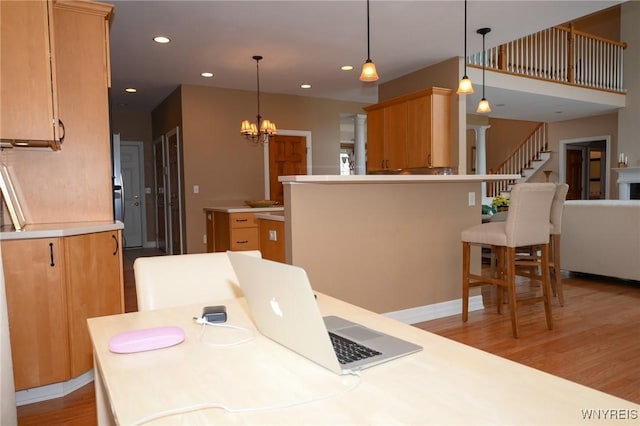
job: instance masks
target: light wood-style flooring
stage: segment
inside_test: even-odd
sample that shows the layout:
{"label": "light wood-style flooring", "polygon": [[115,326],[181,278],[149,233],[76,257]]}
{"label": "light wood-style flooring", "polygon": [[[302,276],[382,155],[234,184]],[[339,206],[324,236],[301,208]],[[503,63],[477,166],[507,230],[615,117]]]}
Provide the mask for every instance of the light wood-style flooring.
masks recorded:
{"label": "light wood-style flooring", "polygon": [[[460,315],[415,324],[420,328],[512,360],[640,404],[640,292],[640,282],[619,280],[575,274],[564,274],[566,306],[560,307],[557,300],[553,301],[554,330],[550,331],[546,329],[542,304],[525,305],[520,308],[520,339],[513,339],[507,306],[500,315],[496,313],[493,290],[487,287],[483,288],[484,310],[472,312],[467,323],[462,323]],[[93,385],[90,384],[63,398],[18,407],[18,425],[95,425],[95,401]],[[136,311],[135,287],[132,267],[135,257],[162,254],[156,250],[125,250],[125,311]],[[526,293],[538,291],[523,281],[519,286],[519,292],[526,298]]]}

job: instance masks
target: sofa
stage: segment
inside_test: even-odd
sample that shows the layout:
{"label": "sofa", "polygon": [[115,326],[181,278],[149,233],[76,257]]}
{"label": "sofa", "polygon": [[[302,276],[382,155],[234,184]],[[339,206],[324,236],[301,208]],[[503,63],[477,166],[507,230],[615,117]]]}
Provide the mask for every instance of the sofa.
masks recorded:
{"label": "sofa", "polygon": [[640,280],[640,200],[566,200],[563,216],[561,242],[561,269],[571,271],[634,280]]}

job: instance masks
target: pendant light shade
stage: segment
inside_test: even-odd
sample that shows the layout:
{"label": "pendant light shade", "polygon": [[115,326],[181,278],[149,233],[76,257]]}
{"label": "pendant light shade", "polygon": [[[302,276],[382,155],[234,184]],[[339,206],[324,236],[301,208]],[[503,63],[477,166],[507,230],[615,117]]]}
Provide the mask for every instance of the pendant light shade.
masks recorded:
{"label": "pendant light shade", "polygon": [[369,5],[369,0],[367,0],[367,59],[363,65],[361,74],[359,79],[364,82],[376,82],[379,78],[375,64],[370,57],[370,28]]}
{"label": "pendant light shade", "polygon": [[491,112],[490,105],[488,101],[485,97],[485,76],[486,60],[485,37],[491,30],[490,28],[482,28],[477,30],[477,33],[482,35],[483,39],[482,56],[483,60],[482,73],[483,77],[482,94],[482,98],[479,103],[476,112],[479,113],[487,113]]}
{"label": "pendant light shade", "polygon": [[470,94],[474,93],[473,86],[471,81],[467,75],[467,0],[465,0],[464,5],[464,73],[463,77],[460,82],[457,90],[457,94]]}

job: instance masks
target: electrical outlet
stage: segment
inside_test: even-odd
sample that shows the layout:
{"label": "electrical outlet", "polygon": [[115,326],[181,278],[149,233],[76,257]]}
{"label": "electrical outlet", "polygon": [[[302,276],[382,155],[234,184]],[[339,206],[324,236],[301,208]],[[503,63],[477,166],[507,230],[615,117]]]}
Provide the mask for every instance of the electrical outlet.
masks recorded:
{"label": "electrical outlet", "polygon": [[469,192],[468,195],[468,205],[471,206],[475,206],[476,202],[475,197],[475,192]]}
{"label": "electrical outlet", "polygon": [[199,192],[199,185],[194,185],[193,188],[193,192],[194,194],[198,194]]}
{"label": "electrical outlet", "polygon": [[205,234],[203,234],[203,244],[207,244],[207,235]]}
{"label": "electrical outlet", "polygon": [[269,230],[269,240],[272,241],[277,241],[277,231],[275,230]]}

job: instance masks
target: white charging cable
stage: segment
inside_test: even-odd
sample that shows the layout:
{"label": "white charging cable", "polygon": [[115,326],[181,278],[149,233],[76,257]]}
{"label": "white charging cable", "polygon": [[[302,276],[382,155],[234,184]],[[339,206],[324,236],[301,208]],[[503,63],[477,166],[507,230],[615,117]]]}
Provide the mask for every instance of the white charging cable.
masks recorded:
{"label": "white charging cable", "polygon": [[[193,317],[195,322],[202,325],[202,329],[199,338],[203,343],[211,346],[222,347],[230,347],[235,346],[246,343],[254,339],[255,335],[251,329],[247,328],[238,326],[226,323],[213,323],[208,321],[204,318],[200,317]],[[204,334],[207,326],[237,330],[240,330],[248,334],[249,336],[243,339],[235,341],[228,343],[216,343],[205,341],[203,341]]]}

